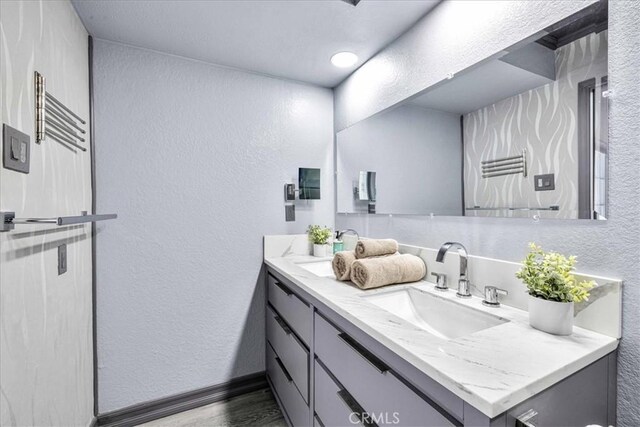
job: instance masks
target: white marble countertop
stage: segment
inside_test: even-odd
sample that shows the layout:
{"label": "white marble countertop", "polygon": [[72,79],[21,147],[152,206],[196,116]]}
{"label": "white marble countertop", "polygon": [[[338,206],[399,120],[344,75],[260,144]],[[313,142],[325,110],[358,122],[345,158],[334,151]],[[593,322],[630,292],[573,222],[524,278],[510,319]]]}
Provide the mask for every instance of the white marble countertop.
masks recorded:
{"label": "white marble countertop", "polygon": [[433,284],[425,281],[404,285],[395,285],[393,289],[413,287],[510,321],[457,339],[447,340],[441,339],[374,305],[360,296],[390,291],[392,287],[363,291],[349,282],[340,282],[331,277],[319,277],[300,267],[299,263],[321,260],[310,256],[292,254],[279,257],[265,257],[265,263],[286,278],[360,329],[489,417],[493,418],[583,368],[616,349],[618,345],[617,339],[577,327],[571,336],[554,336],[529,327],[527,312],[507,306],[492,308],[482,306],[480,298],[462,299],[455,297],[455,291],[439,292],[433,290]]}

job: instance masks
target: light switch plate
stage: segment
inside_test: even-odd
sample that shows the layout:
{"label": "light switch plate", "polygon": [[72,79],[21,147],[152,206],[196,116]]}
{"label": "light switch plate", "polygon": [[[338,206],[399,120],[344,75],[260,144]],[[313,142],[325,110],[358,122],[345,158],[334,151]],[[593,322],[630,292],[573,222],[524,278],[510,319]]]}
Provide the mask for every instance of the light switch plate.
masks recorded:
{"label": "light switch plate", "polygon": [[535,191],[546,191],[555,190],[555,181],[554,174],[544,174],[540,175],[534,175],[534,181]]}
{"label": "light switch plate", "polygon": [[60,275],[66,273],[67,269],[67,246],[66,244],[62,244],[58,246],[58,275]]}
{"label": "light switch plate", "polygon": [[3,124],[3,164],[4,168],[27,174],[29,173],[30,159],[30,136],[15,129],[6,124]]}

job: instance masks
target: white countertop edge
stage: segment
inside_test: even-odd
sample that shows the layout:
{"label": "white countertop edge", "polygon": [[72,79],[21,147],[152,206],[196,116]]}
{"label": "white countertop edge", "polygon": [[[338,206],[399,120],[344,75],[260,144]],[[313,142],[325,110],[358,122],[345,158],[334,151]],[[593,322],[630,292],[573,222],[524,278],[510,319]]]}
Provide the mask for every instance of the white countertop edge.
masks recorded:
{"label": "white countertop edge", "polygon": [[[482,396],[480,391],[471,389],[458,382],[416,354],[408,350],[355,315],[347,311],[331,300],[305,284],[297,275],[304,276],[310,274],[297,265],[293,260],[286,257],[264,258],[265,263],[306,292],[331,309],[362,331],[389,349],[428,376],[487,416],[493,418],[584,368],[613,351],[618,347],[619,340],[600,334],[575,327],[575,332],[597,337],[601,342],[597,348],[548,374],[535,379],[524,386],[506,391],[498,399],[493,399],[487,396]],[[509,311],[519,312],[521,317],[527,313],[511,307],[504,307]],[[330,278],[314,277],[313,281],[334,280]],[[286,262],[285,267],[291,271],[287,271],[280,266],[281,262]],[[310,261],[323,261],[317,258],[313,259],[309,257]],[[414,286],[420,282],[408,285]]]}

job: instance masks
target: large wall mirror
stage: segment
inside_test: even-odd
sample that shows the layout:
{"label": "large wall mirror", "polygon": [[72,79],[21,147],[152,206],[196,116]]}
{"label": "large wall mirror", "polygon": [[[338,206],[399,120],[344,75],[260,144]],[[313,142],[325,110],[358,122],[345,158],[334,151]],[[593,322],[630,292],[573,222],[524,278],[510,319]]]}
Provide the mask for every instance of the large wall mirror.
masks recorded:
{"label": "large wall mirror", "polygon": [[551,27],[538,39],[521,43],[493,58],[460,73],[393,107],[337,133],[337,209],[339,213],[428,214],[452,216],[531,217],[570,219],[607,219],[608,212],[607,4],[601,1]]}

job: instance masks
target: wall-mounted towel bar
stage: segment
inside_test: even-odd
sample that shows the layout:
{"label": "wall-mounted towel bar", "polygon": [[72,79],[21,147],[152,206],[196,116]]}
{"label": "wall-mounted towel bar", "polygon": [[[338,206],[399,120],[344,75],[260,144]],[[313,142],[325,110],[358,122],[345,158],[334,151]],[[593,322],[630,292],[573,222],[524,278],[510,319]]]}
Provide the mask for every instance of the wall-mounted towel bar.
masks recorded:
{"label": "wall-mounted towel bar", "polygon": [[49,218],[15,218],[15,212],[3,211],[5,212],[0,212],[0,232],[10,231],[10,230],[14,229],[15,224],[53,224],[59,226],[65,226],[113,219],[117,219],[117,214],[101,214],[89,215],[85,212],[78,216],[53,217]]}
{"label": "wall-mounted towel bar", "polygon": [[499,210],[522,211],[559,211],[560,209],[559,205],[552,205],[548,207],[481,207],[476,205],[472,207],[466,207],[465,210],[486,211]]}
{"label": "wall-mounted towel bar", "polygon": [[523,177],[527,177],[527,171],[526,148],[521,155],[489,160],[481,161],[482,178],[488,178],[522,173]]}
{"label": "wall-mounted towel bar", "polygon": [[86,121],[84,120],[46,90],[46,82],[44,77],[36,71],[35,73],[36,117],[36,142],[41,143],[47,136],[64,145],[70,145],[83,151],[87,149],[79,144],[86,141],[81,135],[87,134],[81,125],[86,125]]}

